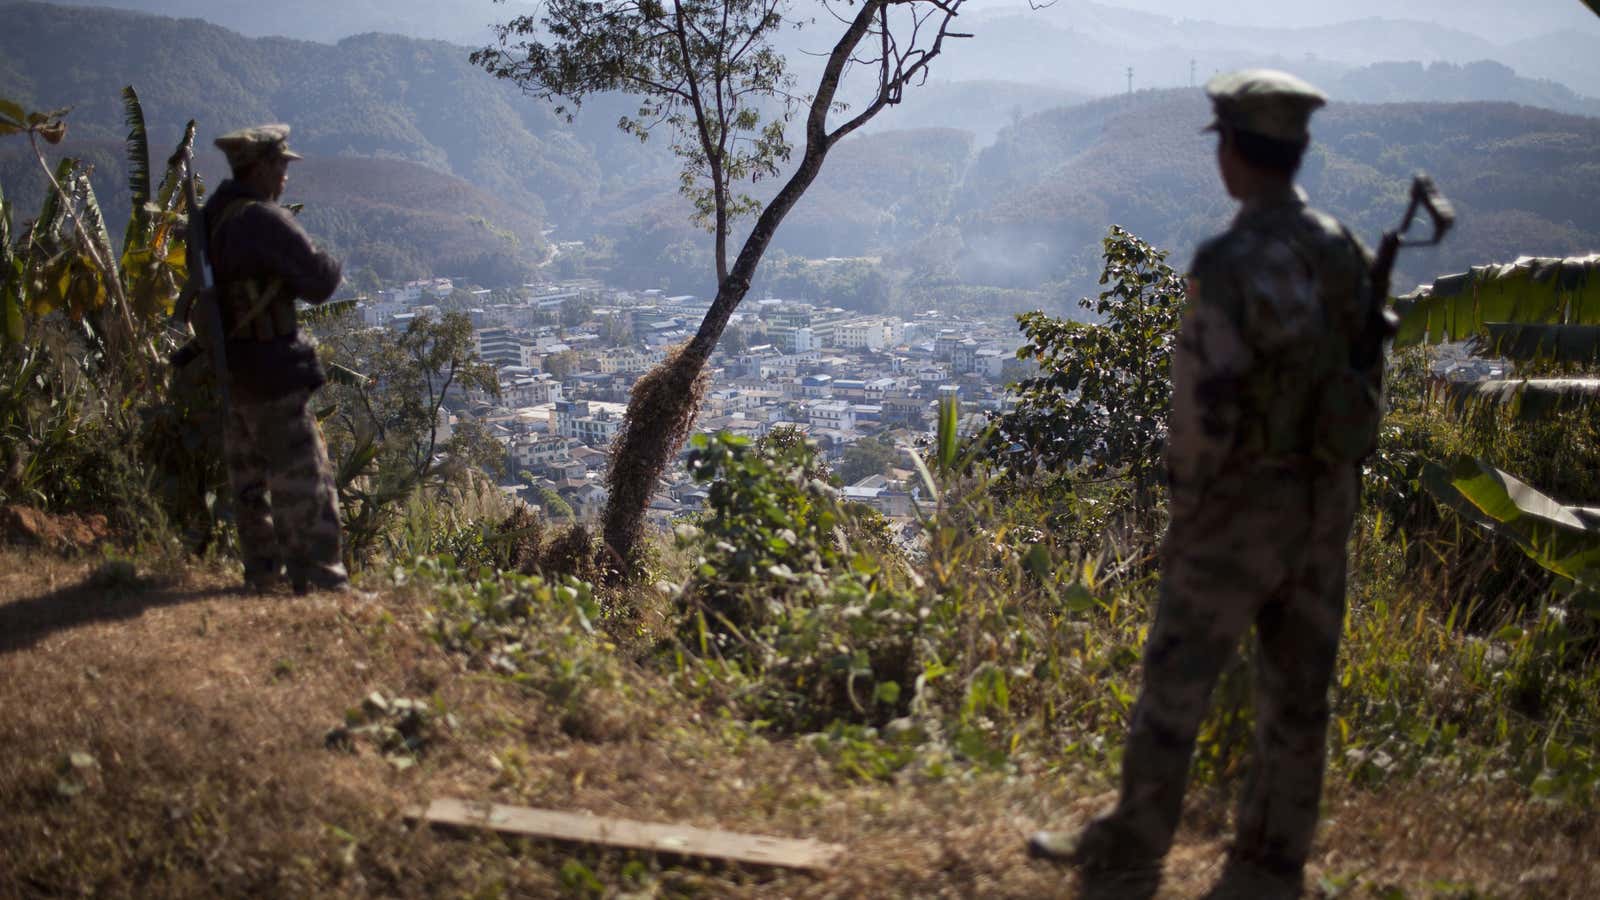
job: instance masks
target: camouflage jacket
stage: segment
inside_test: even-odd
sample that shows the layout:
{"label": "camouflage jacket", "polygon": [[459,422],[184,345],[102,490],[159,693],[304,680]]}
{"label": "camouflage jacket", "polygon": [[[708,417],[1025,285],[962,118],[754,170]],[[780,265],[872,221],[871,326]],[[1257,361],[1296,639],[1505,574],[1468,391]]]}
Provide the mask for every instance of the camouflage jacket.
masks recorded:
{"label": "camouflage jacket", "polygon": [[[1333,218],[1308,207],[1304,195],[1297,188],[1246,204],[1227,231],[1200,246],[1188,276],[1188,303],[1180,327],[1172,363],[1173,394],[1167,448],[1167,473],[1175,492],[1200,489],[1215,477],[1261,464],[1295,463],[1316,459],[1322,384],[1337,373],[1349,371],[1351,344],[1360,333],[1370,298],[1370,254],[1358,239]],[[1375,402],[1379,371],[1358,374],[1370,384]]]}
{"label": "camouflage jacket", "polygon": [[[276,281],[291,295],[315,304],[328,300],[340,284],[341,266],[332,256],[318,249],[287,208],[255,194],[239,182],[226,179],[207,200],[203,211],[210,229],[209,256],[218,290],[222,293],[245,280]],[[299,389],[316,389],[326,379],[312,347],[300,339],[293,327],[269,340],[232,339],[227,342],[229,368],[237,394],[246,402],[269,400]],[[241,207],[234,205],[240,200],[255,201]]]}

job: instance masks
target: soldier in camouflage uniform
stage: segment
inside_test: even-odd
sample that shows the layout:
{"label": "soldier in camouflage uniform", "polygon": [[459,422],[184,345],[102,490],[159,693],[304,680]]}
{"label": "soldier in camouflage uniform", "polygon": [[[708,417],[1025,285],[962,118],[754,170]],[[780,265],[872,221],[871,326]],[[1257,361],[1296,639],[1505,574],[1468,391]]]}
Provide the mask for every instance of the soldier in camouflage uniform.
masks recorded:
{"label": "soldier in camouflage uniform", "polygon": [[205,202],[204,215],[224,331],[233,402],[225,432],[225,447],[248,586],[264,591],[287,574],[297,594],[316,588],[343,591],[349,582],[342,559],[339,508],[332,470],[320,431],[307,405],[312,393],[326,381],[313,348],[299,337],[295,311],[296,297],[314,304],[328,300],[340,284],[341,264],[315,246],[288,210],[277,202],[286,184],[288,163],[301,157],[287,148],[288,125],[266,125],[234,131],[214,141],[227,157],[232,173]]}
{"label": "soldier in camouflage uniform", "polygon": [[1378,371],[1352,371],[1352,348],[1372,301],[1368,252],[1338,221],[1310,208],[1292,179],[1308,141],[1308,118],[1326,99],[1315,88],[1286,73],[1255,70],[1217,76],[1206,87],[1215,107],[1219,165],[1226,188],[1243,205],[1228,231],[1200,246],[1188,278],[1189,299],[1172,360],[1173,390],[1167,456],[1172,518],[1161,549],[1162,578],[1157,613],[1145,648],[1143,688],[1133,714],[1118,805],[1073,841],[1063,832],[1040,832],[1029,841],[1032,853],[1078,866],[1086,896],[1147,896],[1154,892],[1180,816],[1195,739],[1219,673],[1253,624],[1257,643],[1255,749],[1227,865],[1212,897],[1297,897],[1317,820],[1324,765],[1328,702],[1345,605],[1346,546],[1358,500],[1359,461],[1376,435]]}

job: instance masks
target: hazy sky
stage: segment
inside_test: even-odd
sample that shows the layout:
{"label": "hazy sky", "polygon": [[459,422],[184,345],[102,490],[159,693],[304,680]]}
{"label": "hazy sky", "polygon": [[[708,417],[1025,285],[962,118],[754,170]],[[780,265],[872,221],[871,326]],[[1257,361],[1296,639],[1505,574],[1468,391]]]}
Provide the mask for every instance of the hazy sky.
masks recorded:
{"label": "hazy sky", "polygon": [[[1474,33],[1495,42],[1508,42],[1562,30],[1583,30],[1600,37],[1600,19],[1579,0],[1385,0],[1099,0],[1103,5],[1148,11],[1178,19],[1199,19],[1228,24],[1285,27],[1322,25],[1368,17],[1403,18],[1437,22]],[[1026,8],[1019,0],[974,0],[970,8],[1013,6]],[[1065,9],[1075,0],[1057,0],[1056,6]]]}
{"label": "hazy sky", "polygon": [[[1500,44],[1558,31],[1582,31],[1600,37],[1600,20],[1578,0],[1100,0],[1101,5],[1146,11],[1178,19],[1202,19],[1226,24],[1283,27],[1322,25],[1368,17],[1405,18],[1439,22]],[[502,20],[529,7],[528,0],[494,3],[489,0],[332,0],[322,5],[296,0],[265,5],[257,0],[63,0],[78,5],[106,5],[177,16],[196,16],[256,35],[266,33],[334,40],[360,30],[385,30],[474,42],[484,23]],[[1027,0],[970,0],[966,10],[977,17],[998,10],[1027,9]],[[1056,22],[1070,19],[1085,0],[1045,0],[1052,8],[1043,15]],[[796,8],[820,4],[820,0],[798,0]]]}

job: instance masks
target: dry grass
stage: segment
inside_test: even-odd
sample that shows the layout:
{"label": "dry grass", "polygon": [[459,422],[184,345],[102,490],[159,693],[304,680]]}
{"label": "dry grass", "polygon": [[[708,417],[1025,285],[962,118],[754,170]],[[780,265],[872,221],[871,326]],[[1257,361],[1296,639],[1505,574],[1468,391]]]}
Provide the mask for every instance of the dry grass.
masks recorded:
{"label": "dry grass", "polygon": [[[227,574],[193,569],[158,580],[84,562],[0,549],[0,872],[2,896],[584,896],[581,872],[591,873],[611,896],[906,897],[1070,897],[1070,883],[1056,870],[1024,859],[1021,839],[1036,826],[1072,826],[1106,803],[1109,772],[1051,772],[1055,760],[1021,759],[1016,772],[867,784],[840,776],[802,740],[772,740],[681,695],[664,672],[629,664],[625,679],[579,728],[525,688],[466,669],[423,634],[424,599],[399,591],[376,597],[255,597],[232,592]],[[1439,779],[1370,790],[1334,782],[1313,877],[1354,883],[1350,896],[1377,896],[1394,886],[1413,896],[1587,896],[1600,879],[1600,833],[1593,811],[1541,804],[1513,789]],[[458,796],[837,841],[850,848],[838,870],[823,876],[750,870],[410,827],[402,810],[436,796]],[[437,700],[461,723],[403,771],[367,746],[352,754],[326,749],[323,736],[372,691]],[[1163,895],[1189,897],[1202,892],[1220,865],[1226,805],[1216,792],[1196,793]]]}

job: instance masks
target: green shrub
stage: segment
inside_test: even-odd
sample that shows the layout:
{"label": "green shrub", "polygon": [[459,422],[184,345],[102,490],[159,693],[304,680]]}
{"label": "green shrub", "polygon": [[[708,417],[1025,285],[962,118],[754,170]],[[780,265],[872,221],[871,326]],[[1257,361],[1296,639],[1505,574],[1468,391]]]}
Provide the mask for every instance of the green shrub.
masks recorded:
{"label": "green shrub", "polygon": [[473,575],[458,569],[448,560],[424,559],[394,569],[396,584],[412,586],[435,604],[430,612],[432,635],[442,646],[467,658],[469,668],[490,672],[534,690],[565,715],[583,715],[593,691],[615,688],[620,680],[620,660],[598,626],[603,610],[589,583],[570,578],[549,581],[539,576],[501,572]]}

